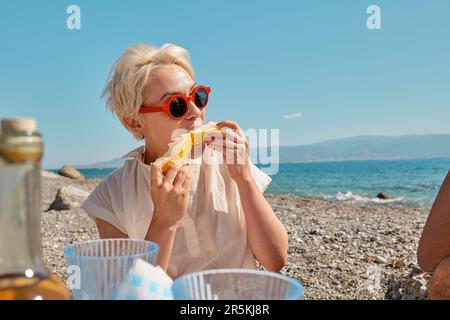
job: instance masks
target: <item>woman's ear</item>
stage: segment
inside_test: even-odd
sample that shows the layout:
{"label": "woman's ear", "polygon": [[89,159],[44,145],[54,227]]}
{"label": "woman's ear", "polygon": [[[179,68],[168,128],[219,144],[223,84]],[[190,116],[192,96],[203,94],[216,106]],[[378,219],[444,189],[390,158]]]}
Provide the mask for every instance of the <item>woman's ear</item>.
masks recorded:
{"label": "woman's ear", "polygon": [[123,122],[126,123],[130,130],[134,131],[132,132],[143,134],[143,131],[144,129],[142,125],[140,120],[130,116],[123,116]]}

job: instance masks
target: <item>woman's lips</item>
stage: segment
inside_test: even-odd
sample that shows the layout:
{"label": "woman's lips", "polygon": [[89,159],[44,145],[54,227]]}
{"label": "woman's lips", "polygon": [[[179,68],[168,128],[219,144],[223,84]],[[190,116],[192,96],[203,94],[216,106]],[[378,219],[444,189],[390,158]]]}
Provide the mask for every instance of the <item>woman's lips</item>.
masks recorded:
{"label": "woman's lips", "polygon": [[198,121],[200,120],[197,120],[193,121],[189,121],[188,125],[186,126],[188,127],[185,127],[187,130],[192,131],[196,129],[200,129],[202,127],[203,123],[203,121],[202,120]]}

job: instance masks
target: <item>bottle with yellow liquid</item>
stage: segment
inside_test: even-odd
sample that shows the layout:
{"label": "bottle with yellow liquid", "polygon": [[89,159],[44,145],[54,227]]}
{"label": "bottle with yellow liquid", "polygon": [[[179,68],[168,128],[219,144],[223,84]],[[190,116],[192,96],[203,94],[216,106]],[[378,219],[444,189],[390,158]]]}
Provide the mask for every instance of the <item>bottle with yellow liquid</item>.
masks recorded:
{"label": "bottle with yellow liquid", "polygon": [[0,123],[0,300],[45,300],[50,299],[61,300],[70,299],[70,294],[61,281],[55,276],[49,274],[44,266],[41,256],[40,203],[41,195],[40,191],[41,161],[43,150],[42,136],[37,132],[35,119],[18,118],[16,119],[2,119]]}

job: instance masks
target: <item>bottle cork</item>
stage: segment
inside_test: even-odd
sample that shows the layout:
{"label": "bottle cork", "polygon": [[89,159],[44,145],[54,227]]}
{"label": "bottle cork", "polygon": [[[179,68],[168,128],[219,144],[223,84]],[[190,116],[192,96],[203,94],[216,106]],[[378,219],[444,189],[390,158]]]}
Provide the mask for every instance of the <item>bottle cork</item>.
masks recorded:
{"label": "bottle cork", "polygon": [[32,118],[7,118],[5,119],[1,119],[0,126],[0,132],[3,134],[7,134],[24,133],[30,135],[35,132],[36,132],[37,128],[36,120]]}
{"label": "bottle cork", "polygon": [[31,118],[8,118],[0,120],[0,158],[9,163],[19,163],[27,161],[41,161],[43,146],[42,137],[38,131],[37,133],[37,124],[35,119]]}

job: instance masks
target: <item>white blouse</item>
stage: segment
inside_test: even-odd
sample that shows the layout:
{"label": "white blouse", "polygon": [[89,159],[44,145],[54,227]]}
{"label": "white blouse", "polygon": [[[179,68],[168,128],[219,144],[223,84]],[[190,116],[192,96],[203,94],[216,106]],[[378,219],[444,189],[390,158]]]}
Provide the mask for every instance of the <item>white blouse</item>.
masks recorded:
{"label": "white blouse", "polygon": [[[188,210],[177,229],[167,272],[172,278],[195,271],[218,268],[256,268],[255,258],[248,244],[244,214],[237,186],[229,174],[225,164],[214,161],[223,155],[210,148],[206,148],[203,157],[208,157],[209,161],[202,161],[190,160],[191,174],[191,183]],[[145,239],[153,214],[153,206],[150,189],[150,165],[143,163],[144,147],[142,146],[126,154],[123,158],[131,158],[105,178],[92,192],[81,207],[92,219],[99,218],[108,222],[133,239]],[[251,162],[251,174],[260,191],[264,192],[272,179]]]}

